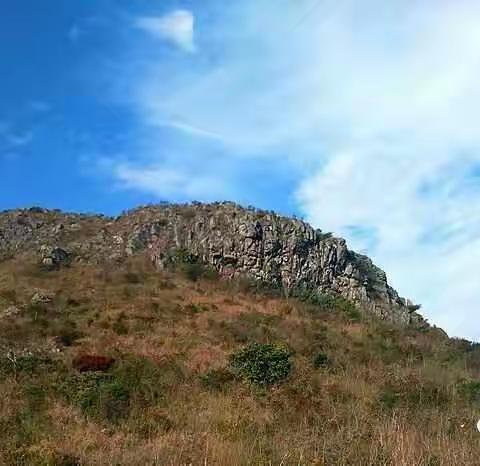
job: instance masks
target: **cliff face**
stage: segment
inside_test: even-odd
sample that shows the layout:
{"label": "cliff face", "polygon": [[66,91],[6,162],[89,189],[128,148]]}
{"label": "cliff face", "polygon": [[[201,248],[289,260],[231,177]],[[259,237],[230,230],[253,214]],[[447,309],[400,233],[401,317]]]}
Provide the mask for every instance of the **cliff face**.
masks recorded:
{"label": "cliff face", "polygon": [[353,301],[362,308],[382,318],[404,324],[424,325],[423,319],[415,312],[417,306],[402,298],[388,284],[385,273],[373,264],[370,259],[349,250],[344,239],[332,237],[297,219],[282,217],[273,213],[243,208],[232,203],[176,205],[168,204],[137,209],[114,219],[100,216],[77,215],[39,209],[20,210],[0,213],[0,258],[33,251],[48,265],[67,260],[63,252],[68,253],[68,260],[94,262],[121,260],[130,255],[146,252],[160,269],[174,249],[183,249],[216,268],[225,278],[243,275],[284,287],[286,291],[301,288],[324,293],[335,293]]}

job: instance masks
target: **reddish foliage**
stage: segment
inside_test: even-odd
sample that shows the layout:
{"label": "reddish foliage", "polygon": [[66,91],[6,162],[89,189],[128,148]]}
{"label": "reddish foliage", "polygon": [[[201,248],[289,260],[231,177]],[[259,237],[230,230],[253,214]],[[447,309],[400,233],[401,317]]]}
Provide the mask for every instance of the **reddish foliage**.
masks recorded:
{"label": "reddish foliage", "polygon": [[104,356],[83,354],[78,356],[73,360],[72,365],[76,369],[80,372],[95,371],[105,371],[109,369],[115,361],[113,358]]}

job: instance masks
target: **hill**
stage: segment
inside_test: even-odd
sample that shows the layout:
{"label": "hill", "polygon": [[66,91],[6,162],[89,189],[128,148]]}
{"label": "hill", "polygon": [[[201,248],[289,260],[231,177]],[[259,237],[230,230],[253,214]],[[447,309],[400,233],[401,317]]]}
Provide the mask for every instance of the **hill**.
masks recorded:
{"label": "hill", "polygon": [[[479,347],[467,341],[448,338],[445,333],[416,319],[402,320],[394,316],[414,314],[414,309],[384,284],[391,301],[363,280],[364,292],[349,294],[339,284],[349,264],[372,263],[346,250],[343,254],[331,255],[345,242],[316,231],[312,236],[303,221],[275,217],[258,219],[263,237],[256,245],[253,234],[218,236],[222,256],[213,246],[214,228],[199,236],[201,218],[208,218],[203,206],[148,207],[115,219],[67,214],[39,209],[6,212],[0,215],[1,244],[0,281],[0,463],[5,464],[64,465],[227,464],[304,465],[477,465],[480,449],[475,425],[480,405]],[[257,258],[283,256],[266,252],[270,225],[281,225],[272,236],[278,239],[289,225],[299,226],[280,241],[282,251],[302,238],[308,241],[306,255],[295,248],[296,259],[279,271]],[[319,264],[310,262],[323,250],[336,259]],[[328,288],[320,270],[331,270]],[[163,220],[158,213],[178,209],[179,215],[167,214]],[[248,255],[238,244],[250,244]],[[230,203],[221,209],[240,209]],[[230,259],[224,248],[237,253]],[[226,248],[236,235],[239,241]]]}
{"label": "hill", "polygon": [[283,217],[274,213],[225,202],[210,204],[165,204],[144,207],[128,212],[116,218],[88,215],[68,214],[36,208],[0,213],[0,258],[26,252],[43,253],[45,261],[52,265],[65,259],[91,263],[120,262],[137,253],[146,251],[158,269],[162,269],[172,258],[172,254],[189,255],[191,260],[211,265],[224,278],[247,276],[267,285],[282,288],[286,295],[303,293],[330,294],[343,297],[360,305],[361,309],[381,318],[406,325],[426,326],[421,316],[415,312],[420,307],[401,297],[388,283],[385,273],[373,264],[369,258],[348,249],[345,240],[315,229],[299,219]]}

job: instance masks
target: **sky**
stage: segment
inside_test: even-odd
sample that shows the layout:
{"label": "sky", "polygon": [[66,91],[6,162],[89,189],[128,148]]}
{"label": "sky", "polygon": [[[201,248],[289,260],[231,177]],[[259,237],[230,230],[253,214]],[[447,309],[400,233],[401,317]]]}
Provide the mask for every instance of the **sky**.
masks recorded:
{"label": "sky", "polygon": [[244,0],[235,3],[216,0],[76,0],[0,0],[0,171],[2,178],[0,209],[37,205],[65,210],[114,214],[141,204],[163,201],[228,200],[303,217],[314,226],[346,238],[351,249],[367,254],[384,270],[399,293],[421,304],[424,317],[450,334],[480,341],[480,320],[476,318],[480,305],[480,90],[480,3],[472,0]]}

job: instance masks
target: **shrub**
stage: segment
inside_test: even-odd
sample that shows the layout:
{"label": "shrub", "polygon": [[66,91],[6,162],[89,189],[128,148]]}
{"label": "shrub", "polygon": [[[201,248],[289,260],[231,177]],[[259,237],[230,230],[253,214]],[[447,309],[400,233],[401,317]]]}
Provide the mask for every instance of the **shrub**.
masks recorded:
{"label": "shrub", "polygon": [[470,402],[480,402],[480,381],[462,381],[458,386],[458,392],[462,397]]}
{"label": "shrub", "polygon": [[318,369],[321,368],[328,367],[331,363],[330,359],[329,358],[326,353],[320,352],[314,356],[313,363],[314,367]]}
{"label": "shrub", "polygon": [[361,320],[361,313],[355,304],[343,297],[320,293],[308,289],[300,288],[292,291],[292,296],[305,303],[310,304],[318,308],[323,312],[336,311],[345,314],[348,319],[355,322]]}
{"label": "shrub", "polygon": [[94,418],[105,419],[111,422],[115,422],[126,417],[129,410],[129,406],[130,392],[129,387],[116,378],[109,374],[90,373],[74,375],[63,382],[60,386],[60,391],[69,402],[79,407],[85,415],[90,416]]}
{"label": "shrub", "polygon": [[208,307],[206,305],[191,303],[186,305],[183,308],[187,313],[196,314],[203,312],[208,311]]}
{"label": "shrub", "polygon": [[118,335],[127,335],[129,331],[128,327],[123,320],[124,319],[118,318],[112,325],[112,330]]}
{"label": "shrub", "polygon": [[126,272],[124,276],[126,282],[130,284],[140,284],[142,281],[142,277],[137,273],[129,271],[130,272]]}
{"label": "shrub", "polygon": [[170,254],[169,261],[174,264],[193,264],[198,263],[198,257],[190,252],[184,248],[177,248]]}
{"label": "shrub", "polygon": [[182,379],[183,375],[176,364],[168,363],[158,365],[148,359],[128,356],[118,362],[109,374],[97,372],[83,372],[79,374],[74,374],[63,382],[59,387],[59,391],[67,401],[79,407],[85,415],[103,421],[115,423],[136,413],[134,408],[151,406],[159,401],[166,390],[177,384]]}
{"label": "shrub", "polygon": [[219,278],[219,274],[217,270],[214,267],[210,266],[204,266],[202,277],[207,280],[214,281],[218,279]]}
{"label": "shrub", "polygon": [[450,402],[450,398],[447,387],[442,384],[435,384],[434,382],[426,380],[420,380],[414,377],[390,381],[383,389],[380,394],[378,401],[385,407],[389,409],[399,406],[416,410],[420,408],[429,407],[439,408],[444,407]]}
{"label": "shrub", "polygon": [[384,407],[389,410],[392,409],[397,406],[400,397],[398,393],[394,392],[391,388],[386,388],[385,390],[381,392],[378,398],[379,403]]}
{"label": "shrub", "polygon": [[78,330],[76,325],[74,321],[69,320],[65,320],[59,323],[52,331],[55,335],[54,335],[57,342],[64,346],[68,347],[73,345],[78,339],[83,337],[85,335]]}
{"label": "shrub", "polygon": [[251,383],[264,386],[276,384],[285,380],[288,376],[292,368],[292,364],[290,360],[291,353],[286,349],[278,345],[253,343],[244,348],[231,356],[230,361],[232,369]]}
{"label": "shrub", "polygon": [[23,373],[28,375],[41,374],[52,370],[56,365],[55,361],[54,361],[48,357],[43,357],[31,354],[16,356],[13,352],[4,357],[0,357],[0,376],[8,376]]}
{"label": "shrub", "polygon": [[204,268],[202,264],[196,263],[186,263],[181,266],[181,270],[187,279],[193,282],[195,282],[199,280],[202,276],[204,272]]}

